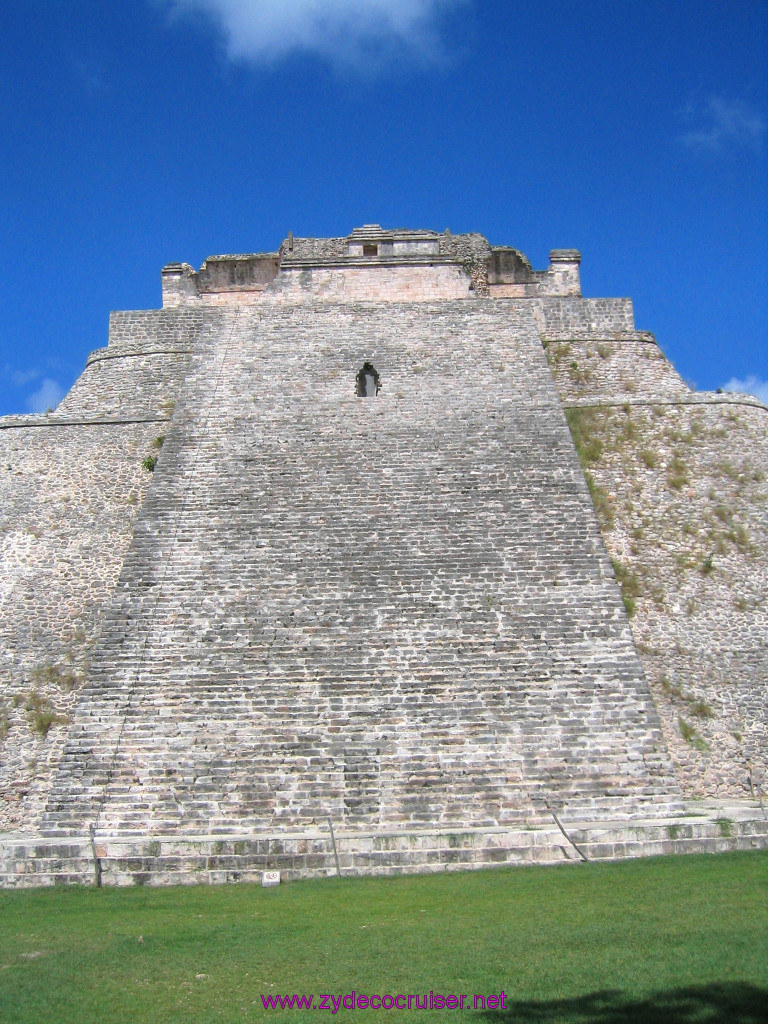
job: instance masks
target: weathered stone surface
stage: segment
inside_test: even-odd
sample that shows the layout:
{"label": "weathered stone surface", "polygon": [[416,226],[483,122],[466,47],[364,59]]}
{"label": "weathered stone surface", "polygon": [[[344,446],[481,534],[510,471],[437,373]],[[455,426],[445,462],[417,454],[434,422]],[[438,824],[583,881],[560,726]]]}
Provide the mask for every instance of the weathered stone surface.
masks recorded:
{"label": "weathered stone surface", "polygon": [[[548,271],[536,272],[516,250],[491,249],[481,236],[386,231],[369,225],[340,240],[287,239],[277,254],[210,259],[199,274],[179,263],[163,269],[164,310],[112,314],[109,347],[93,353],[83,375],[54,415],[1,422],[2,465],[28,465],[27,478],[3,474],[6,571],[0,625],[5,666],[0,774],[6,826],[67,840],[95,824],[100,843],[136,837],[139,845],[115,871],[114,881],[219,879],[278,868],[292,877],[327,869],[327,846],[289,846],[331,818],[354,870],[422,870],[516,860],[488,837],[551,821],[550,810],[605,822],[680,811],[680,793],[664,737],[686,792],[736,792],[747,746],[756,781],[765,749],[764,576],[755,577],[752,618],[733,631],[723,610],[756,563],[736,559],[710,594],[698,641],[679,621],[655,618],[641,598],[633,624],[663,719],[654,705],[560,401],[588,412],[608,438],[631,402],[636,431],[652,431],[656,406],[703,418],[697,437],[722,430],[723,401],[692,396],[648,335],[636,332],[629,299],[581,299],[576,250],[554,250]],[[606,543],[621,563],[638,527],[616,494],[638,492],[661,525],[673,510],[657,477],[668,480],[678,463],[638,481],[605,441],[592,472],[616,508]],[[747,483],[739,491],[745,510],[759,504],[765,409],[747,401],[739,435],[753,438]],[[232,836],[280,835],[276,852],[210,850],[190,868],[183,845],[191,835]],[[709,762],[673,729],[679,699],[713,706]],[[670,553],[646,523],[653,576],[666,587]],[[687,470],[707,489],[718,449],[705,444]],[[45,734],[33,732],[33,693],[58,715]],[[356,397],[363,364],[372,364],[382,386],[376,398]],[[565,858],[555,836],[518,859]],[[598,856],[634,855],[623,836],[603,841]],[[444,854],[430,841],[404,839],[425,828],[447,836]],[[51,854],[33,884],[66,870]],[[724,544],[739,548],[741,509]],[[46,497],[61,486],[58,526]],[[738,749],[720,740],[739,731],[747,738]],[[703,653],[703,638],[714,626],[718,641]],[[141,466],[147,456],[158,457],[154,475]],[[749,537],[762,544],[760,518]]]}
{"label": "weathered stone surface", "polygon": [[[279,871],[283,881],[326,875],[393,875],[509,866],[544,865],[690,853],[711,853],[768,848],[768,821],[754,818],[756,807],[726,805],[719,810],[713,806],[695,817],[643,820],[609,827],[589,821],[569,824],[566,835],[551,821],[527,828],[472,828],[459,831],[402,829],[392,833],[360,830],[336,835],[336,856],[328,828],[296,833],[261,831],[257,837],[247,833],[230,833],[217,837],[191,834],[144,839],[112,839],[98,846],[96,863],[90,839],[18,841],[9,839],[0,845],[0,885],[19,888],[59,884],[94,884],[98,876],[102,885],[131,886],[144,885],[262,883],[263,873]],[[732,818],[722,816],[723,811],[736,815]]]}
{"label": "weathered stone surface", "polygon": [[[484,307],[466,303],[345,305],[230,311],[198,348],[142,513],[50,799],[45,829],[78,830],[86,820],[117,831],[229,827],[235,822],[302,827],[330,815],[342,828],[366,823],[495,825],[527,819],[552,805],[606,813],[675,798],[675,787],[629,630],[533,320],[506,300]],[[381,374],[382,390],[374,401],[355,397],[355,373],[365,359]]]}
{"label": "weathered stone surface", "polygon": [[684,796],[751,795],[765,791],[768,742],[768,423],[768,410],[749,395],[693,393],[674,371],[649,334],[639,333],[636,338],[596,341],[577,329],[568,340],[548,344],[546,351],[560,394],[584,442],[583,455],[587,470],[599,490],[603,535],[612,558],[625,569],[635,594],[632,626]]}

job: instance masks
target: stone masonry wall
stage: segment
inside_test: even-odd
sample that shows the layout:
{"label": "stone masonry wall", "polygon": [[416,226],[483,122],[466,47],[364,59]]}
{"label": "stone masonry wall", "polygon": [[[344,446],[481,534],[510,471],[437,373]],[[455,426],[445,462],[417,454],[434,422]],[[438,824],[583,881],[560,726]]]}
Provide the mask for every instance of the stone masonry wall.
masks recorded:
{"label": "stone masonry wall", "polygon": [[72,418],[106,417],[120,419],[154,418],[158,415],[168,419],[194,341],[202,324],[203,311],[186,307],[182,309],[113,312],[110,317],[109,347],[96,350],[90,354],[84,371],[57,408],[57,413]]}
{"label": "stone masonry wall", "polygon": [[0,421],[0,544],[3,568],[0,586],[0,830],[31,827],[44,806],[47,791],[85,675],[89,654],[100,632],[102,608],[114,587],[151,474],[142,467],[142,460],[153,451],[152,440],[164,431],[164,423],[66,425],[56,422],[3,429]]}
{"label": "stone masonry wall", "polygon": [[[457,235],[424,231],[384,231],[377,225],[366,225],[345,238],[314,239],[287,237],[277,253],[211,256],[197,272],[187,263],[168,263],[162,270],[163,307],[203,303],[217,305],[320,301],[422,301],[474,297],[581,297],[579,251],[571,249],[551,250],[549,267],[544,271],[533,271],[525,255],[506,246],[492,249],[485,237],[478,234]],[[603,310],[600,314],[603,329],[609,327]]]}
{"label": "stone masonry wall", "polygon": [[374,264],[370,266],[329,267],[283,267],[277,279],[267,289],[242,292],[226,291],[203,293],[200,297],[205,304],[220,305],[244,304],[271,305],[282,303],[389,301],[397,302],[413,301],[451,300],[471,297],[470,277],[463,267],[450,264],[430,266],[407,265],[393,266]]}
{"label": "stone masonry wall", "polygon": [[540,297],[525,304],[531,309],[542,338],[545,342],[568,341],[578,338],[600,341],[636,338],[632,300],[623,298],[585,298],[569,297]]}
{"label": "stone masonry wall", "polygon": [[[517,825],[545,814],[547,804],[574,813],[613,816],[674,805],[677,792],[617,588],[532,318],[515,303],[435,303],[228,309],[200,342],[111,604],[50,798],[44,825],[49,834],[76,832],[95,819],[102,830],[148,834],[221,833],[236,827],[296,829],[332,817],[341,829]],[[355,397],[355,374],[368,359],[381,375],[382,391],[375,400]]]}
{"label": "stone masonry wall", "polygon": [[[336,249],[321,252],[328,266],[291,265],[301,245],[345,240],[295,240],[275,281],[251,291],[197,294],[192,267],[165,267],[167,309],[112,313],[108,347],[91,353],[85,371],[53,415],[0,419],[0,830],[68,837],[96,821],[102,833],[204,844],[206,836],[287,835],[325,828],[329,815],[358,860],[366,845],[429,830],[451,846],[462,828],[484,836],[545,821],[551,808],[573,819],[679,812],[683,796],[745,796],[768,784],[768,409],[746,396],[697,395],[688,388],[647,333],[636,331],[629,299],[582,299],[578,294],[578,253],[559,251],[528,297],[483,275],[484,238],[444,235],[464,263],[330,266]],[[379,372],[383,390],[374,400],[355,397],[355,377],[366,360]]]}
{"label": "stone masonry wall", "polygon": [[577,339],[547,345],[547,354],[590,477],[606,544],[622,575],[634,634],[684,796],[749,796],[757,783],[765,790],[768,759],[768,428],[768,410],[749,396],[697,394],[687,388],[647,335],[631,341],[595,343]]}
{"label": "stone masonry wall", "polygon": [[563,341],[545,341],[548,359],[563,403],[576,403],[598,396],[606,400],[620,402],[631,401],[635,398],[675,399],[689,396],[690,390],[660,349],[652,335],[639,332],[633,337],[624,337],[619,340],[609,338],[573,337]]}
{"label": "stone masonry wall", "polygon": [[200,331],[200,316],[184,309],[171,318],[162,312],[112,314],[109,347],[93,354],[87,367],[54,414],[0,419],[0,686],[0,830],[33,828],[41,814],[87,669],[90,653],[100,633],[104,606],[114,588],[151,476],[143,460],[161,457],[160,445],[189,354],[190,339]]}

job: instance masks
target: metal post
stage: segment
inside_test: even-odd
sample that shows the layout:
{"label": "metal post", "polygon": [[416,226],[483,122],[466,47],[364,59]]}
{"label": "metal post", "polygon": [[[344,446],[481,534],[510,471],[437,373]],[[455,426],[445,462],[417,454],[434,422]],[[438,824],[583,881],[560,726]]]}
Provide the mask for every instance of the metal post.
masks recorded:
{"label": "metal post", "polygon": [[340,866],[332,821],[330,816],[328,816],[328,820],[336,868],[337,877],[341,875]]}
{"label": "metal post", "polygon": [[558,828],[569,843],[576,851],[584,862],[588,862],[588,859],[586,855],[567,833],[559,819],[555,811],[549,808],[550,812],[552,815]]}
{"label": "metal post", "polygon": [[96,887],[102,887],[102,869],[101,860],[97,853],[95,842],[95,832],[93,824],[89,824],[89,831],[91,848],[94,864],[94,882]]}

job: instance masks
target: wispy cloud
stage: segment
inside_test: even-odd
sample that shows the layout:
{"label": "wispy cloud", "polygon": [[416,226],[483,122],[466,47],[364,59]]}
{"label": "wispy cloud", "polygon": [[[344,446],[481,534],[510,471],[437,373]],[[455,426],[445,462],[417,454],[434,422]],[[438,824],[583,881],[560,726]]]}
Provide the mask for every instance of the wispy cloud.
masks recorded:
{"label": "wispy cloud", "polygon": [[64,390],[60,384],[55,380],[50,378],[44,378],[41,383],[40,387],[27,398],[26,403],[27,409],[33,413],[39,413],[54,409],[59,403],[64,396]]}
{"label": "wispy cloud", "polygon": [[227,55],[232,59],[272,65],[294,52],[315,53],[334,65],[361,68],[380,67],[385,55],[423,64],[437,64],[447,57],[441,31],[445,17],[459,8],[470,6],[473,0],[159,0],[175,14],[201,13],[212,19],[224,37]]}
{"label": "wispy cloud", "polygon": [[6,373],[9,375],[12,382],[16,387],[23,387],[29,383],[36,380],[40,377],[40,371],[36,369],[20,370],[11,370],[6,367]]}
{"label": "wispy cloud", "polygon": [[104,92],[107,88],[105,80],[103,76],[97,68],[90,61],[86,61],[76,56],[70,56],[69,61],[71,67],[74,73],[84,87],[87,92],[93,94]]}
{"label": "wispy cloud", "polygon": [[756,397],[765,404],[768,405],[768,380],[762,380],[755,375],[748,375],[745,379],[732,378],[723,386],[723,390],[727,392],[734,392],[750,394]]}
{"label": "wispy cloud", "polygon": [[727,99],[721,96],[711,96],[704,102],[692,102],[681,112],[692,128],[680,136],[680,141],[693,151],[716,153],[730,148],[759,146],[765,134],[766,122],[761,112],[739,101]]}

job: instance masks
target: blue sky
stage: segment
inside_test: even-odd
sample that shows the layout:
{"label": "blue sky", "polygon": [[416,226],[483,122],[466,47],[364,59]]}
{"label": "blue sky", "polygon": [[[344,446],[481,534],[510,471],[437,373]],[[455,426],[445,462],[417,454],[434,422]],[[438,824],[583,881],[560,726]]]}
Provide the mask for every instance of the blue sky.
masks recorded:
{"label": "blue sky", "polygon": [[768,5],[765,0],[555,0],[535,5],[485,0],[29,0],[4,5],[0,18],[1,134],[0,415],[52,407],[81,371],[88,351],[106,344],[108,310],[160,306],[160,267],[171,260],[199,265],[208,254],[275,250],[286,235],[344,235],[362,223],[483,232],[493,244],[513,244],[544,269],[551,247],[580,248],[584,295],[633,297],[638,328],[650,330],[685,378],[705,390],[739,381],[768,401]]}

